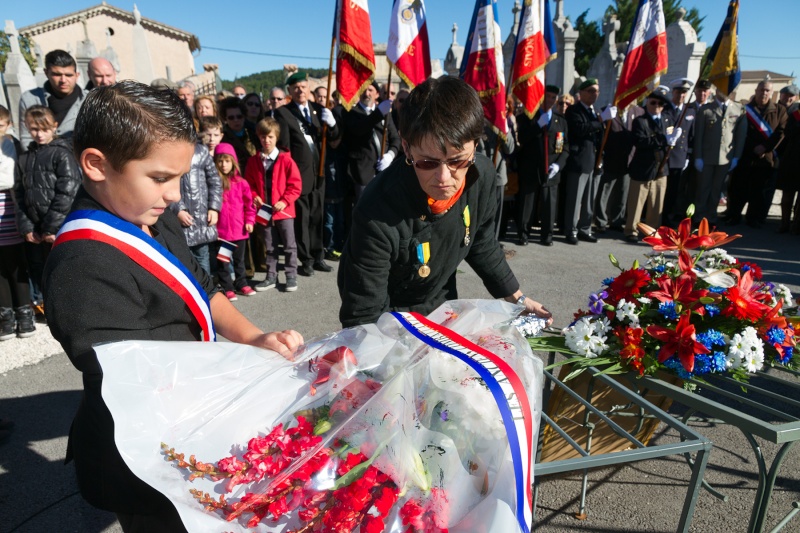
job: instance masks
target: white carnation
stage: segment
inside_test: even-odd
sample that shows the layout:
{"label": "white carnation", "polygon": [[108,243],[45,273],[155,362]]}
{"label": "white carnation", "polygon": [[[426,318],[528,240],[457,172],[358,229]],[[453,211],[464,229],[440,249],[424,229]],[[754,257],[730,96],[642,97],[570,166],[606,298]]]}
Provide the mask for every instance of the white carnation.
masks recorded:
{"label": "white carnation", "polygon": [[616,318],[621,321],[628,320],[632,326],[639,326],[639,318],[636,312],[637,310],[635,306],[632,302],[628,302],[624,299],[620,299],[616,308]]}
{"label": "white carnation", "polygon": [[642,304],[645,305],[650,304],[652,300],[650,298],[646,297],[640,297],[636,299]]}
{"label": "white carnation", "polygon": [[583,317],[572,326],[565,330],[565,340],[567,347],[579,355],[591,358],[595,357],[607,349],[606,338],[603,334],[610,326],[608,321],[605,317],[593,323],[590,317]]}
{"label": "white carnation", "polygon": [[793,299],[793,296],[789,288],[783,284],[778,284],[775,290],[776,296],[784,301],[784,307],[794,307],[795,303]]}

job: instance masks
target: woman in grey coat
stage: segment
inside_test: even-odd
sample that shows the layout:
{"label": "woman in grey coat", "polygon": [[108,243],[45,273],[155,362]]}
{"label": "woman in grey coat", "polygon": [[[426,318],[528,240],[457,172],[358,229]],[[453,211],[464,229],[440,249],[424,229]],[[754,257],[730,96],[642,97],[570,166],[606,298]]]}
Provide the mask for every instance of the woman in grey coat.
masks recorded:
{"label": "woman in grey coat", "polygon": [[170,206],[176,213],[182,225],[189,246],[194,256],[205,271],[211,276],[210,245],[218,239],[216,226],[222,202],[222,188],[220,179],[212,157],[206,147],[199,143],[195,147],[190,172],[181,177],[181,200]]}

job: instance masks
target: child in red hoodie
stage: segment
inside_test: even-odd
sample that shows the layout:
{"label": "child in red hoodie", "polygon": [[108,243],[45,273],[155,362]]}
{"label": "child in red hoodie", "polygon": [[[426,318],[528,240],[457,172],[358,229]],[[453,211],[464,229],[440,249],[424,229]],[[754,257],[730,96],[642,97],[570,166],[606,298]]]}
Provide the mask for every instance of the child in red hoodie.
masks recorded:
{"label": "child in red hoodie", "polygon": [[256,208],[260,208],[264,205],[271,207],[272,217],[265,225],[258,224],[265,235],[267,274],[265,281],[256,285],[255,290],[261,292],[275,287],[277,280],[278,244],[282,242],[285,258],[284,269],[286,277],[286,292],[297,291],[297,249],[294,231],[295,203],[301,194],[302,182],[299,170],[289,153],[280,151],[275,147],[280,134],[280,126],[273,118],[265,118],[256,125],[256,132],[262,146],[262,150],[250,158],[246,166],[245,177],[250,186]]}
{"label": "child in red hoodie", "polygon": [[255,296],[255,291],[248,285],[245,270],[245,257],[246,243],[253,230],[255,221],[255,211],[249,185],[240,175],[237,157],[233,146],[227,143],[221,143],[216,146],[214,158],[222,183],[223,192],[221,209],[217,228],[220,240],[229,242],[236,246],[232,251],[229,260],[232,264],[235,278],[232,282],[227,262],[221,259],[225,254],[218,255],[218,278],[227,298],[231,301],[237,301],[236,292],[245,296]]}

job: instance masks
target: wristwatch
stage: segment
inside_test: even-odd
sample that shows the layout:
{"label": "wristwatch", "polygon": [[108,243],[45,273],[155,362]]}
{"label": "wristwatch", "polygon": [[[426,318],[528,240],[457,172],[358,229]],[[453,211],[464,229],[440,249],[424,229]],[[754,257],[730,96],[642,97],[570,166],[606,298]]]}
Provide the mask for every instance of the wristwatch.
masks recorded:
{"label": "wristwatch", "polygon": [[525,306],[525,301],[527,297],[523,294],[516,300],[516,304],[518,305]]}

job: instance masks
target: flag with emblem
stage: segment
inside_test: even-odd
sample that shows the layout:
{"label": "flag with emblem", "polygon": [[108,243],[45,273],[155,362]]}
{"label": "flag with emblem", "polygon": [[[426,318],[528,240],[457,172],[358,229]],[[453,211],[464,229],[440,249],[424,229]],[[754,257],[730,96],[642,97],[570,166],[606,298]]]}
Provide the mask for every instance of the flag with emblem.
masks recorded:
{"label": "flag with emblem", "polygon": [[707,57],[706,62],[711,65],[708,80],[715,85],[721,94],[728,95],[734,91],[739,84],[741,76],[738,54],[738,22],[739,0],[732,0],[729,5],[726,17],[721,28]]}
{"label": "flag with emblem", "polygon": [[506,93],[501,31],[498,22],[496,0],[477,0],[471,22],[460,71],[460,77],[477,91],[481,101],[485,116],[496,133],[505,141],[507,131],[507,123],[505,117],[505,107]]}
{"label": "flag with emblem", "polygon": [[367,0],[337,0],[334,30],[334,38],[336,42],[336,82],[342,105],[348,110],[358,101],[360,95],[373,78],[375,70],[375,62],[368,5]]}
{"label": "flag with emblem", "polygon": [[431,67],[425,7],[423,0],[394,0],[391,17],[389,37],[386,52],[388,60],[393,64],[402,80],[412,89],[431,75]]}
{"label": "flag with emblem", "polygon": [[668,67],[667,39],[664,13],[662,0],[640,0],[635,16],[628,48],[618,82],[613,104],[622,109],[636,101],[648,91],[648,84],[666,72]]}
{"label": "flag with emblem", "polygon": [[512,62],[513,67],[511,81],[512,91],[523,105],[524,111],[529,118],[533,118],[543,100],[545,89],[545,65],[557,57],[556,42],[550,11],[549,0],[525,0],[522,8]]}

